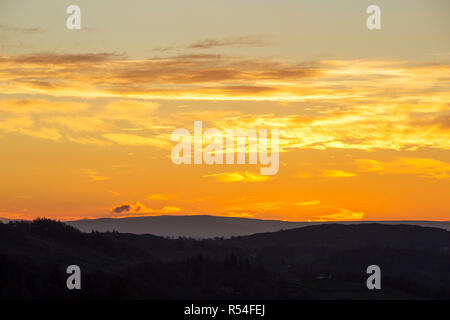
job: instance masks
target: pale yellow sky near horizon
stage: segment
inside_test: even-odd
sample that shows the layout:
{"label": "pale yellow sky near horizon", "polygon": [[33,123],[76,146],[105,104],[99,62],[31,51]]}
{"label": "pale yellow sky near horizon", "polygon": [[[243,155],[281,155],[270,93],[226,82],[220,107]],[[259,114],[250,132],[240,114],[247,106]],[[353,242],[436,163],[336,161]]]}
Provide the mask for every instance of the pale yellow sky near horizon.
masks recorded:
{"label": "pale yellow sky near horizon", "polygon": [[[6,1],[0,3],[0,150],[1,154],[0,217],[30,219],[43,216],[65,220],[90,217],[110,217],[164,214],[207,214],[302,221],[355,220],[450,220],[450,1],[228,1]],[[175,143],[170,140],[171,132],[179,127],[192,130],[194,120],[202,120],[205,129],[280,129],[280,169],[276,175],[260,177],[260,165],[174,165],[169,156]],[[367,31],[365,8],[374,2],[381,7],[382,30]],[[72,3],[81,7],[81,30],[67,30],[65,10]]]}

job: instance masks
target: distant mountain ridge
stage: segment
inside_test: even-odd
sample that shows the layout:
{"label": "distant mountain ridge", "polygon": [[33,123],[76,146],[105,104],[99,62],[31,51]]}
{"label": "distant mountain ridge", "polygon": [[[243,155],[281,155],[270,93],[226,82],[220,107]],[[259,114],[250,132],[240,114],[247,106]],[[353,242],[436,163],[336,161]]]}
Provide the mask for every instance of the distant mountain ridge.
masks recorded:
{"label": "distant mountain ridge", "polygon": [[322,222],[298,222],[275,220],[267,220],[244,218],[203,215],[172,216],[167,215],[159,216],[136,217],[122,218],[110,218],[90,219],[71,221],[65,222],[84,232],[98,231],[103,232],[115,230],[122,233],[145,234],[151,234],[166,237],[186,237],[202,239],[208,238],[221,237],[227,238],[235,236],[244,236],[258,233],[271,232],[321,224],[328,224],[332,223],[347,224],[377,223],[393,225],[398,224],[403,224],[439,228],[450,231],[450,221],[356,221]]}

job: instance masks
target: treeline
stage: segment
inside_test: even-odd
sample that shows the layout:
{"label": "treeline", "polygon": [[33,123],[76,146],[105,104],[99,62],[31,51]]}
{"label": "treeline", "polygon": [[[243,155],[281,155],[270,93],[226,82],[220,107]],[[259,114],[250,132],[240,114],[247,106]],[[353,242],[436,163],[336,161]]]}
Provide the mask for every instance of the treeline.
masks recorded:
{"label": "treeline", "polygon": [[[101,232],[83,233],[63,223],[45,219],[39,219],[32,222],[12,222],[0,225],[0,299],[7,299],[184,299],[373,299],[408,298],[431,299],[450,299],[450,232],[438,229],[408,226],[368,225],[324,225],[229,239],[196,240],[192,239],[170,239],[149,235],[122,234],[115,232]],[[382,272],[382,290],[372,292],[366,288],[366,267],[372,264],[380,265]],[[81,290],[68,290],[66,286],[66,268],[70,265],[78,265],[81,269]]]}

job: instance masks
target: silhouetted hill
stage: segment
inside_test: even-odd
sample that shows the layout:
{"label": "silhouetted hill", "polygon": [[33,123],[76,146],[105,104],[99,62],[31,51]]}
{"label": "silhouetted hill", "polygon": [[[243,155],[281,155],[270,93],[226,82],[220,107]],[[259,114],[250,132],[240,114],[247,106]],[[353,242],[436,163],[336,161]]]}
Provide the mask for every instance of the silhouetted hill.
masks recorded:
{"label": "silhouetted hill", "polygon": [[386,225],[377,223],[373,223],[350,225],[334,224],[324,224],[276,232],[253,234],[255,235],[236,237],[227,241],[242,247],[281,246],[306,247],[349,248],[368,247],[372,246],[387,247],[393,247],[401,249],[406,249],[410,248],[428,250],[441,250],[450,247],[449,237],[450,233],[446,230],[434,228],[409,225]]}
{"label": "silhouetted hill", "polygon": [[[85,233],[65,224],[45,219],[40,219],[33,222],[12,222],[0,225],[0,298],[23,298],[32,299],[53,298],[70,299],[75,298],[188,299],[406,299],[450,298],[450,232],[441,229],[404,225],[362,224],[358,225],[324,224],[276,232],[237,237],[200,240],[183,238],[170,239],[152,235],[125,234],[116,232],[97,232]],[[369,291],[366,287],[366,267],[372,264],[378,264],[382,271],[382,290]],[[82,290],[66,290],[66,267],[74,263],[82,268]]]}
{"label": "silhouetted hill", "polygon": [[[102,232],[115,230],[122,233],[147,234],[152,234],[161,236],[178,237],[206,238],[239,236],[265,232],[272,232],[286,229],[290,229],[319,224],[325,224],[322,222],[296,222],[272,220],[266,220],[242,218],[199,215],[192,216],[161,216],[118,218],[105,218],[99,219],[71,221],[66,223],[79,229],[84,232],[88,232],[95,230]],[[450,222],[420,221],[381,221],[378,223],[389,224],[406,224],[442,228],[450,231]],[[372,223],[370,222],[339,222],[342,224],[349,224]]]}
{"label": "silhouetted hill", "polygon": [[290,222],[271,220],[263,220],[242,218],[224,217],[203,215],[183,216],[176,216],[164,215],[162,216],[136,217],[126,218],[107,218],[87,220],[82,220],[67,222],[68,224],[76,227],[82,231],[89,232],[93,230],[102,231],[107,231],[116,230],[123,233],[148,234],[153,234],[162,236],[202,238],[227,237],[279,230],[300,227],[308,224],[300,222]]}

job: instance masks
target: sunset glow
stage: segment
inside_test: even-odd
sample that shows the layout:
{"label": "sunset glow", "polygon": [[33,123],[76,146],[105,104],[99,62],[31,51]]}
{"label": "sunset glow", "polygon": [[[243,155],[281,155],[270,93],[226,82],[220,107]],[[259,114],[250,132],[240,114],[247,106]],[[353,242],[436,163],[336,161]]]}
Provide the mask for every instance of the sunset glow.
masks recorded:
{"label": "sunset glow", "polygon": [[[361,30],[349,31],[346,21],[326,36],[323,29],[332,28],[333,21],[309,27],[306,39],[296,33],[295,28],[305,31],[305,22],[294,20],[282,28],[280,21],[274,21],[273,32],[265,28],[263,18],[253,20],[254,25],[248,26],[242,16],[253,11],[245,5],[237,15],[235,28],[226,31],[218,24],[208,31],[200,28],[195,9],[184,13],[194,21],[179,37],[169,26],[165,38],[148,30],[161,23],[152,10],[145,10],[150,16],[136,26],[137,17],[124,15],[121,28],[95,16],[101,12],[100,4],[80,1],[90,15],[84,29],[74,36],[55,18],[44,23],[45,15],[16,11],[14,2],[9,3],[9,16],[2,17],[0,60],[0,148],[1,152],[0,217],[15,219],[46,217],[64,220],[88,218],[158,215],[189,215],[200,214],[299,221],[368,220],[450,220],[450,26],[447,20],[433,26],[434,41],[418,30],[414,43],[403,35],[402,23],[408,20],[396,6],[391,9],[400,16],[400,21],[387,20],[380,38],[364,29],[364,15],[361,19]],[[202,120],[204,128],[231,129],[279,129],[279,172],[272,176],[260,175],[260,165],[174,165],[170,158],[174,143],[170,136],[177,127],[192,130],[194,120]],[[213,19],[217,3],[201,11],[206,20]],[[121,13],[120,5],[113,4],[109,13],[115,17]],[[328,41],[328,50],[320,44],[314,52],[311,48],[317,41]],[[333,32],[339,33],[340,42],[333,41]],[[428,52],[417,48],[423,43],[427,43]],[[264,16],[268,7],[254,14]],[[429,18],[439,14],[438,5]],[[412,4],[414,10],[421,10],[420,4]],[[366,51],[371,43],[374,54]],[[449,10],[448,4],[442,4],[442,10]],[[347,48],[353,40],[354,51]]]}

